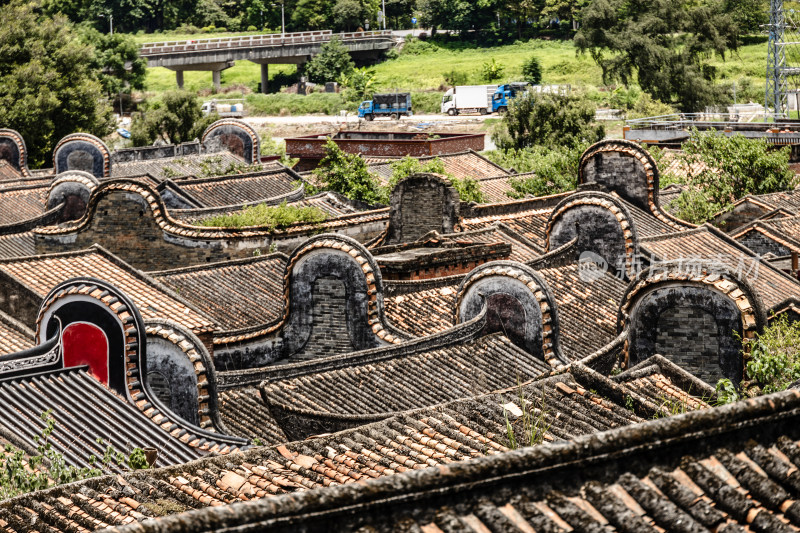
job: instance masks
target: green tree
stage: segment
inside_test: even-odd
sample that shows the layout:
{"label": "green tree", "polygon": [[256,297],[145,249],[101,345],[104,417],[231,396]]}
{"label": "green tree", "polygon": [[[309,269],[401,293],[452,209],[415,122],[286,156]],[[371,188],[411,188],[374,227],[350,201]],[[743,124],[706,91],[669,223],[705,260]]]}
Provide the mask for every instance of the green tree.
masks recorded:
{"label": "green tree", "polygon": [[579,160],[588,145],[579,145],[573,148],[536,146],[525,148],[491,151],[486,154],[489,159],[506,168],[512,168],[518,173],[527,175],[511,178],[508,183],[513,187],[513,192],[506,193],[513,198],[521,198],[527,196],[543,196],[576,189]]}
{"label": "green tree", "polygon": [[320,53],[312,57],[310,61],[306,63],[305,72],[308,77],[309,81],[316,83],[322,83],[339,79],[343,76],[348,76],[354,69],[355,65],[347,49],[338,38],[333,38],[328,42],[323,44],[320,49]]}
{"label": "green tree", "polygon": [[495,19],[499,2],[492,0],[417,0],[417,10],[419,14],[419,24],[423,27],[430,27],[434,29],[442,28],[465,32],[472,30],[485,28],[491,25]]}
{"label": "green tree", "polygon": [[541,66],[539,61],[535,56],[531,56],[530,58],[523,62],[522,71],[524,80],[533,85],[537,85],[541,84],[542,78]]}
{"label": "green tree", "polygon": [[320,30],[329,28],[332,21],[332,11],[333,3],[327,0],[299,0],[296,5],[295,9],[291,13],[291,22],[294,27],[295,31]]}
{"label": "green tree", "polygon": [[332,10],[333,21],[336,28],[342,31],[353,31],[364,23],[363,15],[364,15],[361,3],[357,0],[337,0]]}
{"label": "green tree", "polygon": [[18,130],[26,141],[31,166],[38,167],[47,161],[56,142],[68,134],[78,131],[104,136],[110,132],[112,127],[110,108],[102,97],[101,86],[92,67],[95,55],[95,48],[78,40],[71,24],[62,16],[48,17],[39,13],[35,4],[14,0],[4,6],[3,11],[6,22],[0,26],[0,120],[3,126]]}
{"label": "green tree", "polygon": [[796,176],[789,166],[790,149],[786,147],[776,150],[763,139],[749,139],[741,135],[728,136],[712,130],[705,132],[693,130],[688,142],[684,143],[684,159],[688,168],[703,168],[686,179],[688,187],[671,205],[676,209],[676,215],[693,223],[702,223],[718,212],[728,208],[738,199],[748,194],[763,194],[790,189],[797,183]]}
{"label": "green tree", "polygon": [[719,102],[724,98],[723,91],[715,85],[716,69],[709,63],[713,55],[724,58],[727,51],[738,47],[738,29],[731,16],[724,12],[722,0],[709,0],[705,2],[692,2],[688,0],[644,0],[637,2],[622,0],[594,0],[582,13],[582,26],[575,38],[576,45],[581,52],[589,52],[603,72],[603,78],[606,83],[617,81],[627,84],[635,80],[643,90],[662,102],[673,103],[686,112],[702,111],[705,106]]}
{"label": "green tree", "polygon": [[162,100],[151,103],[134,120],[131,127],[131,138],[134,146],[141,146],[151,144],[157,139],[172,143],[187,142],[199,137],[208,126],[220,117],[214,113],[204,116],[201,110],[201,104],[193,93],[178,90],[165,93]]}
{"label": "green tree", "polygon": [[578,96],[563,94],[536,93],[531,91],[514,99],[502,121],[492,136],[495,143],[501,150],[516,149],[538,145],[570,148],[599,141],[604,135],[604,127],[594,123],[595,108],[590,102]]}
{"label": "green tree", "polygon": [[320,162],[319,166],[314,170],[314,174],[318,181],[321,189],[336,191],[353,200],[364,202],[368,204],[375,204],[381,201],[385,195],[377,181],[369,172],[365,160],[357,154],[350,154],[342,151],[330,137],[326,144],[325,151],[326,155]]}
{"label": "green tree", "polygon": [[147,61],[139,56],[139,48],[132,36],[118,33],[112,35],[99,32],[91,28],[84,30],[84,39],[96,48],[97,52],[92,66],[98,71],[99,80],[107,97],[112,97],[124,91],[129,92],[133,89],[140,90],[144,88]]}
{"label": "green tree", "polygon": [[742,33],[757,34],[761,32],[761,26],[767,24],[769,20],[768,8],[769,2],[766,0],[726,0],[725,12],[730,14]]}

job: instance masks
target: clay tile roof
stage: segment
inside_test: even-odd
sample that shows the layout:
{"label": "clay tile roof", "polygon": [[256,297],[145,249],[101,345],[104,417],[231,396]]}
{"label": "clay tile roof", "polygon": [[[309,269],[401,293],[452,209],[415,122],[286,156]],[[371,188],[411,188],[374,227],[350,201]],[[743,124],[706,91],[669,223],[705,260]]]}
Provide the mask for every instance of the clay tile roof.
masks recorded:
{"label": "clay tile roof", "polygon": [[524,179],[524,175],[516,175],[512,176],[506,175],[497,176],[484,178],[479,181],[479,186],[484,198],[484,203],[491,203],[508,201],[515,192],[514,188],[510,185],[510,180],[515,179]]}
{"label": "clay tile roof", "polygon": [[556,446],[536,446],[501,455],[489,453],[468,462],[399,475],[365,484],[281,497],[249,506],[210,508],[114,531],[152,533],[183,526],[182,531],[200,533],[224,527],[225,532],[244,529],[283,530],[286,524],[303,531],[320,530],[333,521],[342,531],[420,531],[428,533],[447,531],[648,532],[756,531],[789,533],[800,528],[797,500],[800,494],[795,478],[800,458],[796,433],[798,391],[785,391],[767,397],[682,415],[680,419],[658,420],[577,437],[571,442]]}
{"label": "clay tile roof", "polygon": [[423,336],[444,331],[452,327],[456,300],[456,292],[462,276],[454,276],[447,278],[427,281],[398,281],[384,280],[384,302],[386,316],[392,325],[403,331],[416,336]]}
{"label": "clay tile roof", "polygon": [[581,279],[578,264],[542,269],[537,272],[543,277],[554,295],[558,309],[561,352],[569,359],[576,360],[595,352],[609,343],[617,336],[617,312],[627,283],[609,273],[593,281],[585,281]]}
{"label": "clay tile roof", "polygon": [[233,166],[246,166],[245,160],[225,150],[208,154],[192,155],[125,162],[118,162],[112,165],[112,177],[116,178],[140,176],[148,174],[158,179],[163,179],[187,176],[199,176],[216,175]]}
{"label": "clay tile roof", "polygon": [[[538,420],[534,444],[563,441],[559,448],[570,447],[569,440],[641,422],[642,418],[626,407],[624,398],[631,394],[634,409],[639,409],[638,394],[585,368],[578,373],[565,373],[512,387],[506,391],[399,414],[372,424],[275,447],[263,447],[221,457],[209,457],[187,465],[136,472],[84,481],[72,487],[70,494],[85,495],[91,513],[88,519],[78,506],[59,500],[65,493],[58,488],[27,495],[0,504],[0,519],[8,523],[29,524],[33,519],[61,530],[97,529],[99,521],[121,531],[134,522],[138,531],[170,531],[168,522],[152,521],[141,523],[145,519],[189,510],[262,499],[268,500],[247,506],[253,510],[279,496],[315,489],[345,484],[358,491],[358,483],[433,467],[429,472],[445,480],[452,470],[459,471],[492,455],[518,469],[516,458],[523,450],[510,454],[509,424],[517,446],[529,446],[531,435],[523,420]],[[208,526],[210,531],[224,526],[190,520],[182,522],[186,528]],[[240,520],[239,508],[224,508],[227,520]],[[405,481],[395,487],[402,493],[413,488]],[[561,477],[568,483],[582,476]],[[552,448],[533,446],[549,454]],[[620,439],[601,442],[619,443]],[[539,489],[538,482],[529,486]],[[522,418],[523,410],[530,414]]]}
{"label": "clay tile roof", "polygon": [[0,235],[0,258],[7,258],[27,256],[31,256],[36,254],[35,239],[32,232],[27,231],[25,232],[8,234],[4,235]]}
{"label": "clay tile roof", "polygon": [[619,201],[625,205],[634,221],[635,227],[640,238],[655,235],[661,235],[675,232],[675,229],[657,218],[651,213],[645,211],[628,202],[623,199],[618,197]]}
{"label": "clay tile roof", "polygon": [[219,391],[219,414],[223,423],[231,434],[252,439],[258,438],[263,445],[278,444],[288,440],[273,418],[267,405],[263,402],[259,390],[254,387],[242,387],[242,388],[223,390]]}
{"label": "clay tile roof", "polygon": [[771,228],[788,236],[796,240],[800,240],[800,217],[796,216],[779,218],[769,220],[759,221],[759,225]]}
{"label": "clay tile roof", "polygon": [[776,209],[782,208],[795,213],[800,212],[800,187],[792,190],[760,195],[756,195],[750,196],[755,200],[770,206]]}
{"label": "clay tile roof", "polygon": [[152,318],[170,319],[197,333],[214,330],[214,324],[166,288],[159,285],[98,246],[76,252],[4,260],[0,261],[0,270],[16,279],[42,298],[56,285],[71,278],[89,275],[111,283],[130,296],[145,320]]}
{"label": "clay tile roof", "polygon": [[[443,162],[445,172],[461,180],[467,177],[479,180],[510,174],[507,170],[474,151],[469,151],[451,154],[444,154],[436,156],[429,156],[417,158],[422,164],[437,158]],[[392,176],[392,160],[369,164],[369,172],[380,179],[383,185],[387,184]]]}
{"label": "clay tile roof", "polygon": [[297,176],[288,169],[283,168],[243,175],[237,175],[196,179],[185,179],[174,181],[180,190],[186,193],[205,207],[213,207],[232,206],[261,201],[283,196],[298,189]]}
{"label": "clay tile roof", "polygon": [[519,233],[531,241],[544,244],[545,242],[545,230],[548,218],[553,208],[538,208],[525,211],[483,216],[471,218],[464,218],[461,223],[462,228],[466,231],[476,229],[480,229],[498,222],[501,222],[511,229]]}
{"label": "clay tile roof", "polygon": [[7,314],[0,312],[0,356],[11,353],[19,352],[34,347],[35,332],[23,324]]}
{"label": "clay tile roof", "polygon": [[284,254],[276,253],[271,255],[150,273],[152,277],[169,287],[215,321],[223,330],[233,330],[273,322],[282,316],[283,308],[283,275],[288,258]]}
{"label": "clay tile roof", "polygon": [[495,334],[475,340],[405,356],[287,379],[263,385],[263,396],[271,406],[284,405],[296,409],[335,414],[360,415],[396,412],[438,404],[446,401],[505,388],[549,372],[549,365],[517,347],[501,334]]}
{"label": "clay tile roof", "polygon": [[533,242],[524,236],[513,230],[504,223],[500,222],[481,229],[461,232],[452,234],[442,235],[443,238],[451,238],[460,242],[487,243],[502,242],[512,245],[512,250],[509,259],[515,261],[525,263],[534,259],[542,255],[545,251],[535,242]]}
{"label": "clay tile roof", "polygon": [[[201,454],[151,422],[144,414],[89,375],[85,368],[78,367],[69,369],[7,380],[0,382],[0,399],[6,411],[0,426],[15,437],[11,439],[16,446],[36,449],[33,435],[39,435],[44,425],[41,419],[42,413],[51,408],[56,424],[49,440],[70,465],[85,467],[90,465],[90,456],[102,457],[108,444],[127,455],[135,447],[155,447],[159,451],[157,465],[162,466],[182,463],[198,458]],[[97,438],[102,438],[106,444],[97,443]]]}
{"label": "clay tile roof", "polygon": [[0,159],[0,180],[16,180],[22,178],[22,174],[16,169],[7,161],[3,159]]}
{"label": "clay tile roof", "polygon": [[357,208],[347,199],[336,192],[326,191],[313,196],[307,197],[299,201],[289,202],[289,205],[300,207],[309,206],[315,207],[323,211],[330,217],[335,217],[355,213],[362,210]]}
{"label": "clay tile roof", "polygon": [[0,192],[0,225],[6,225],[13,224],[32,219],[41,216],[45,211],[47,196],[49,189],[49,183],[46,185],[27,185],[5,189]]}
{"label": "clay tile roof", "polygon": [[661,236],[642,239],[641,246],[662,260],[690,260],[703,259],[720,262],[734,271],[741,271],[742,276],[750,282],[762,299],[767,311],[790,297],[800,295],[800,284],[767,262],[762,260],[751,251],[718,230],[707,225],[695,229]]}

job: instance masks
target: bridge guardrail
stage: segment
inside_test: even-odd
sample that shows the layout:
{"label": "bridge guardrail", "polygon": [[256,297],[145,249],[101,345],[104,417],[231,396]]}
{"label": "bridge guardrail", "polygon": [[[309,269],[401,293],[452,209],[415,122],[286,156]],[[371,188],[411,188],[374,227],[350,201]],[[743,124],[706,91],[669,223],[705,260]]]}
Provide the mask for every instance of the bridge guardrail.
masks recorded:
{"label": "bridge guardrail", "polygon": [[[297,44],[329,41],[334,35],[329,29],[320,31],[291,33],[283,34],[271,34],[235,37],[192,40],[170,41],[144,44],[140,49],[140,56],[145,57],[167,54],[211,50],[223,50],[269,46],[277,46],[287,44]],[[391,30],[340,33],[336,35],[343,41],[349,41],[370,38],[391,36]]]}

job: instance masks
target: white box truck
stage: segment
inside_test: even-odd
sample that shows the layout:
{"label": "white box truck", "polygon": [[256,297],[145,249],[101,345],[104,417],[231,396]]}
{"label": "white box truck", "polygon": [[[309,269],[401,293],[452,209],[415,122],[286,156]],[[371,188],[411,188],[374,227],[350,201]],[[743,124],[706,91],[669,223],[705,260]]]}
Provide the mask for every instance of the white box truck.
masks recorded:
{"label": "white box truck", "polygon": [[497,88],[497,85],[477,85],[475,86],[456,86],[448,90],[442,98],[441,108],[441,112],[452,116],[464,113],[479,113],[483,115],[491,112],[492,106],[492,96]]}
{"label": "white box truck", "polygon": [[201,109],[204,114],[208,114],[215,112],[221,117],[226,117],[241,118],[245,116],[244,105],[241,100],[230,99],[228,100],[212,100],[203,103]]}

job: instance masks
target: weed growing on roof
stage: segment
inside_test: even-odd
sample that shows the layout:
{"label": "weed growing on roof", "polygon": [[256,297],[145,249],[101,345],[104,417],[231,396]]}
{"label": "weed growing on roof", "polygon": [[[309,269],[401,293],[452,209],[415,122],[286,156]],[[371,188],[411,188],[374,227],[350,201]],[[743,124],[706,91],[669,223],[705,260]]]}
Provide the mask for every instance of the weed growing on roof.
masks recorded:
{"label": "weed growing on roof", "polygon": [[383,192],[382,203],[388,204],[391,190],[403,179],[417,173],[433,173],[446,176],[459,194],[460,201],[471,202],[481,203],[485,201],[478,181],[470,177],[466,177],[462,179],[457,178],[445,170],[444,162],[438,157],[423,163],[413,157],[407,156],[390,164],[393,172],[388,185]]}
{"label": "weed growing on roof", "polygon": [[[40,434],[33,437],[36,447],[37,453],[27,457],[25,452],[9,444],[4,447],[4,455],[0,461],[0,500],[4,500],[18,495],[101,475],[111,465],[132,469],[149,468],[143,449],[135,448],[129,456],[115,450],[112,446],[108,445],[103,456],[99,461],[102,467],[79,467],[68,465],[63,455],[53,447],[50,437],[55,427],[55,420],[51,414],[51,409],[41,413],[41,420],[45,424]],[[88,462],[93,465],[99,460],[92,455]],[[102,438],[97,441],[102,444]]]}
{"label": "weed growing on roof", "polygon": [[261,165],[255,164],[249,165],[245,163],[232,161],[225,165],[222,156],[212,156],[204,159],[199,162],[200,168],[200,177],[210,177],[244,173],[257,171],[262,169]]}
{"label": "weed growing on roof", "polygon": [[248,207],[236,213],[215,216],[198,222],[200,226],[211,227],[238,228],[253,226],[257,226],[267,231],[284,228],[296,223],[319,224],[327,219],[327,214],[318,208],[311,206],[300,207],[289,205],[285,201],[277,206],[270,206],[263,204]]}
{"label": "weed growing on roof", "polygon": [[[546,408],[544,392],[542,390],[541,408],[537,408],[534,404],[526,399],[524,389],[521,383],[517,384],[517,393],[521,415],[513,422],[509,421],[507,404],[503,406],[507,437],[507,447],[512,450],[522,447],[538,445],[544,441],[545,436],[551,425],[546,418]],[[523,440],[517,440],[517,434],[521,435]]]}

